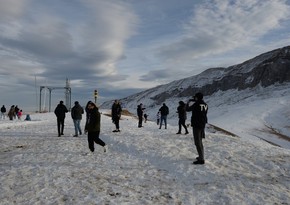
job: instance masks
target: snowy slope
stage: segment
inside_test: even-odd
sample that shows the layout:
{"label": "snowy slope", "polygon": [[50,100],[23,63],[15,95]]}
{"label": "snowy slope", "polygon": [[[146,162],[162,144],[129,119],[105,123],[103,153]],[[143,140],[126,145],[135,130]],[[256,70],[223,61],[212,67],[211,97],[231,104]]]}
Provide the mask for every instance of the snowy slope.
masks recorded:
{"label": "snowy slope", "polygon": [[[77,138],[71,137],[74,133],[73,124],[68,114],[66,119],[65,136],[58,138],[56,131],[56,120],[53,113],[31,115],[32,122],[0,120],[0,177],[1,182],[0,191],[1,205],[19,204],[23,205],[30,204],[135,204],[160,204],[183,204],[187,205],[200,204],[289,204],[290,198],[290,179],[289,175],[290,165],[290,150],[277,147],[260,140],[253,141],[227,135],[210,127],[206,129],[205,149],[206,165],[191,165],[197,155],[192,140],[192,134],[188,135],[176,135],[177,126],[169,125],[167,130],[159,130],[154,121],[148,122],[141,128],[137,128],[137,120],[131,117],[123,116],[120,122],[122,133],[112,133],[114,126],[108,116],[102,114],[102,125],[101,138],[109,145],[109,152],[104,153],[102,148],[97,145],[94,155],[87,155],[88,151],[86,135]],[[107,110],[100,110],[104,113],[110,112]],[[267,120],[271,121],[268,116]]]}
{"label": "snowy slope", "polygon": [[[247,140],[263,139],[282,147],[290,149],[290,100],[290,72],[289,68],[290,64],[290,46],[265,53],[242,63],[226,68],[212,68],[203,72],[198,75],[183,79],[174,81],[165,85],[161,85],[127,97],[120,100],[123,107],[136,114],[137,105],[142,103],[150,119],[155,119],[156,114],[163,103],[166,103],[170,109],[169,121],[173,124],[177,124],[177,118],[176,109],[180,100],[187,102],[195,92],[203,92],[205,95],[205,100],[209,105],[209,123],[213,124],[236,134]],[[102,108],[110,108],[113,102],[109,101],[102,104]]]}

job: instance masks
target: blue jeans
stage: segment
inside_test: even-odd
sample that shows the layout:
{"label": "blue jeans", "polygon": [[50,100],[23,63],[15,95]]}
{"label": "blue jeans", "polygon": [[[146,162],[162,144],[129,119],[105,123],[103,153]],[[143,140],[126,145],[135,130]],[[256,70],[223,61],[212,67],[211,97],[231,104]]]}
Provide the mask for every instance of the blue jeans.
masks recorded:
{"label": "blue jeans", "polygon": [[81,136],[82,133],[80,125],[81,120],[79,119],[75,119],[77,120],[73,120],[75,129],[75,135],[78,135],[78,131]]}
{"label": "blue jeans", "polygon": [[162,125],[163,120],[164,121],[165,127],[166,130],[167,128],[167,115],[163,115],[162,117],[161,115],[160,122],[160,128],[158,129],[161,129]]}

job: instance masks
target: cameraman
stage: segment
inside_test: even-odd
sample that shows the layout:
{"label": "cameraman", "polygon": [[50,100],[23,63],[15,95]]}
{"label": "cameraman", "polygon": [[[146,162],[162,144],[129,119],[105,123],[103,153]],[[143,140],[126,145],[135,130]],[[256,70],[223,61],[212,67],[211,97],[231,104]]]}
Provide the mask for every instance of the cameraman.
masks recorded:
{"label": "cameraman", "polygon": [[[204,149],[202,141],[202,138],[205,138],[205,131],[204,133],[206,122],[207,124],[207,116],[208,106],[203,100],[203,94],[199,92],[195,94],[194,99],[189,100],[189,101],[186,106],[186,111],[192,111],[191,121],[191,125],[193,129],[193,133],[194,141],[198,154],[197,161],[194,161],[193,164],[203,164],[205,163],[204,158]],[[190,102],[195,102],[191,105],[190,106]]]}

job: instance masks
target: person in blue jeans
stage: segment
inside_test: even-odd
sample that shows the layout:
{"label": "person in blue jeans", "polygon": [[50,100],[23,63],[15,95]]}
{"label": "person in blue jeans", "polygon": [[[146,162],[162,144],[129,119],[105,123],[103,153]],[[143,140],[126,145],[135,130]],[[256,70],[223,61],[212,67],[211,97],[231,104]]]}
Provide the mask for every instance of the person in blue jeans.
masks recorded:
{"label": "person in blue jeans", "polygon": [[80,105],[78,101],[75,101],[74,106],[71,111],[71,116],[73,120],[75,129],[75,133],[74,137],[78,137],[78,133],[80,135],[82,135],[82,133],[80,125],[82,119],[82,115],[84,112],[84,110]]}
{"label": "person in blue jeans", "polygon": [[159,129],[161,129],[163,121],[164,121],[165,127],[166,130],[167,128],[167,116],[169,113],[169,109],[164,102],[163,105],[159,110],[161,115],[160,120],[160,125]]}

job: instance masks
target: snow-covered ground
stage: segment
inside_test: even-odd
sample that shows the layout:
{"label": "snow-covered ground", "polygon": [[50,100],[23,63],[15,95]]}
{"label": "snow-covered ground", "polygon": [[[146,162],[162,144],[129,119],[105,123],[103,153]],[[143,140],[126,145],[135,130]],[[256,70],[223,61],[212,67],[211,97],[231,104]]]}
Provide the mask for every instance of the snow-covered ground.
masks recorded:
{"label": "snow-covered ground", "polygon": [[[0,200],[0,205],[21,204],[68,204],[105,204],[109,205],[134,204],[167,204],[177,205],[188,204],[290,204],[290,150],[274,146],[262,140],[242,140],[242,138],[229,136],[210,127],[206,131],[206,137],[204,141],[206,165],[193,165],[192,163],[197,155],[192,139],[192,132],[188,135],[176,135],[177,127],[173,124],[169,125],[167,130],[158,128],[154,121],[148,122],[141,128],[137,128],[137,119],[124,115],[120,123],[121,133],[113,133],[114,125],[109,117],[102,115],[102,125],[101,138],[109,145],[109,151],[104,153],[103,148],[97,145],[94,155],[88,155],[87,137],[83,135],[77,138],[73,137],[74,131],[73,124],[69,114],[67,114],[64,137],[57,137],[55,117],[53,113],[31,114],[32,122],[0,120]],[[105,114],[108,110],[100,110]]]}

